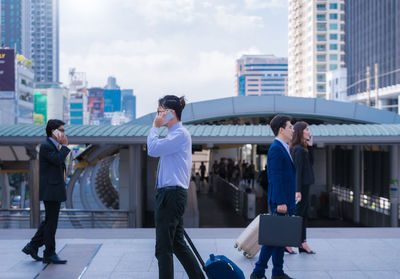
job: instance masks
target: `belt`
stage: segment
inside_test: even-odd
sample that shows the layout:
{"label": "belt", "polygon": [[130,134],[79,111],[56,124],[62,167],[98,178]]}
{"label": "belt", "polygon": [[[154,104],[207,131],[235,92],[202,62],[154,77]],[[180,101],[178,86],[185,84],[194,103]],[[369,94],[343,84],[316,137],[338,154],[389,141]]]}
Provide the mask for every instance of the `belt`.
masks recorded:
{"label": "belt", "polygon": [[164,186],[166,187],[157,188],[157,191],[160,191],[164,190],[162,191],[174,190],[178,190],[183,189],[181,190],[186,190],[186,189],[180,186]]}

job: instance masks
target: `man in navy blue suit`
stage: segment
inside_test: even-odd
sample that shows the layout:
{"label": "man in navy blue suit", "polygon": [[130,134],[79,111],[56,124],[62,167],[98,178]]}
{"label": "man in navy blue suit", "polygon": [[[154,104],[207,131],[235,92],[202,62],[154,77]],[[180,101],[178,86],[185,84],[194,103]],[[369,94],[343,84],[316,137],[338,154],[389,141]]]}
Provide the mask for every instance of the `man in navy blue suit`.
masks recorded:
{"label": "man in navy blue suit", "polygon": [[[267,170],[269,186],[268,189],[268,200],[270,208],[273,213],[294,215],[296,210],[296,200],[302,198],[299,192],[296,193],[296,186],[295,177],[296,173],[294,163],[290,154],[289,143],[293,135],[293,128],[291,124],[291,117],[283,115],[277,115],[271,120],[270,125],[275,137],[275,139],[268,152],[267,163]],[[258,262],[256,264],[250,279],[266,279],[265,272],[269,260],[272,255],[273,268],[272,271],[272,279],[292,279],[288,275],[284,273],[283,268],[284,247],[262,246]]]}

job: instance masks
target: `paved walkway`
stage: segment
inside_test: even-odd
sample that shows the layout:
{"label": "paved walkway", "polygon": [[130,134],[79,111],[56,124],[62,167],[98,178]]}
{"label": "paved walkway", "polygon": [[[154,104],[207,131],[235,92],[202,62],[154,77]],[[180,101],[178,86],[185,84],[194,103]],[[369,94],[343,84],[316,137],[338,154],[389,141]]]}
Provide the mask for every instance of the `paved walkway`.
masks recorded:
{"label": "paved walkway", "polygon": [[[46,265],[34,261],[20,251],[34,232],[33,230],[0,230],[0,278],[8,279],[19,278],[23,279],[34,278],[79,278],[88,279],[117,278],[154,279],[158,278],[157,267],[157,262],[154,256],[154,229],[88,229],[76,230],[62,229],[57,232],[57,250],[69,260],[66,266]],[[285,255],[284,267],[286,272],[294,278],[320,279],[329,278],[351,279],[364,278],[392,279],[400,278],[400,229],[382,228],[328,228],[324,229],[310,228],[309,233],[309,244],[318,253],[314,255]],[[234,240],[243,229],[187,229],[203,258],[207,259],[210,253],[223,254],[227,256],[240,266],[248,279],[256,259],[248,260],[232,247]],[[180,263],[175,258],[175,278],[181,279],[187,278]],[[266,271],[269,279],[271,271]]]}

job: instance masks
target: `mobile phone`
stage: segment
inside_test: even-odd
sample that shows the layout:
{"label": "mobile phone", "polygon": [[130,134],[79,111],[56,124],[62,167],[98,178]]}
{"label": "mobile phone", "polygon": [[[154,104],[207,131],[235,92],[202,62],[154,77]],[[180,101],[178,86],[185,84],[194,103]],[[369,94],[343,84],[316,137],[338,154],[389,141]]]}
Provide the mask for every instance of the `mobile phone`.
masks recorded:
{"label": "mobile phone", "polygon": [[174,117],[174,116],[170,110],[167,110],[166,115],[165,121],[167,122],[173,119]]}
{"label": "mobile phone", "polygon": [[308,142],[312,140],[312,135],[310,135],[309,139],[307,139]]}
{"label": "mobile phone", "polygon": [[53,135],[58,139],[62,138],[61,137],[61,132],[57,129],[56,128],[53,132]]}

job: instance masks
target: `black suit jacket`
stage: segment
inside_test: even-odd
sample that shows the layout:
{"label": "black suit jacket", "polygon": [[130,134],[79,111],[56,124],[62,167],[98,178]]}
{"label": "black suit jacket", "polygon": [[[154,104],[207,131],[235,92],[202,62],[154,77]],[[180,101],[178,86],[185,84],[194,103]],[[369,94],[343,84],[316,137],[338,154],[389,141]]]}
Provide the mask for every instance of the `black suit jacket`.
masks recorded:
{"label": "black suit jacket", "polygon": [[65,160],[70,151],[71,150],[64,146],[59,150],[57,148],[49,138],[47,138],[46,141],[41,144],[39,154],[39,196],[40,200],[45,201],[55,201],[62,202],[66,200],[66,191],[64,178],[65,164]]}
{"label": "black suit jacket", "polygon": [[296,191],[301,192],[302,185],[309,185],[314,183],[313,160],[313,151],[312,147],[308,147],[308,153],[301,145],[296,145],[292,151],[292,156],[296,166]]}

